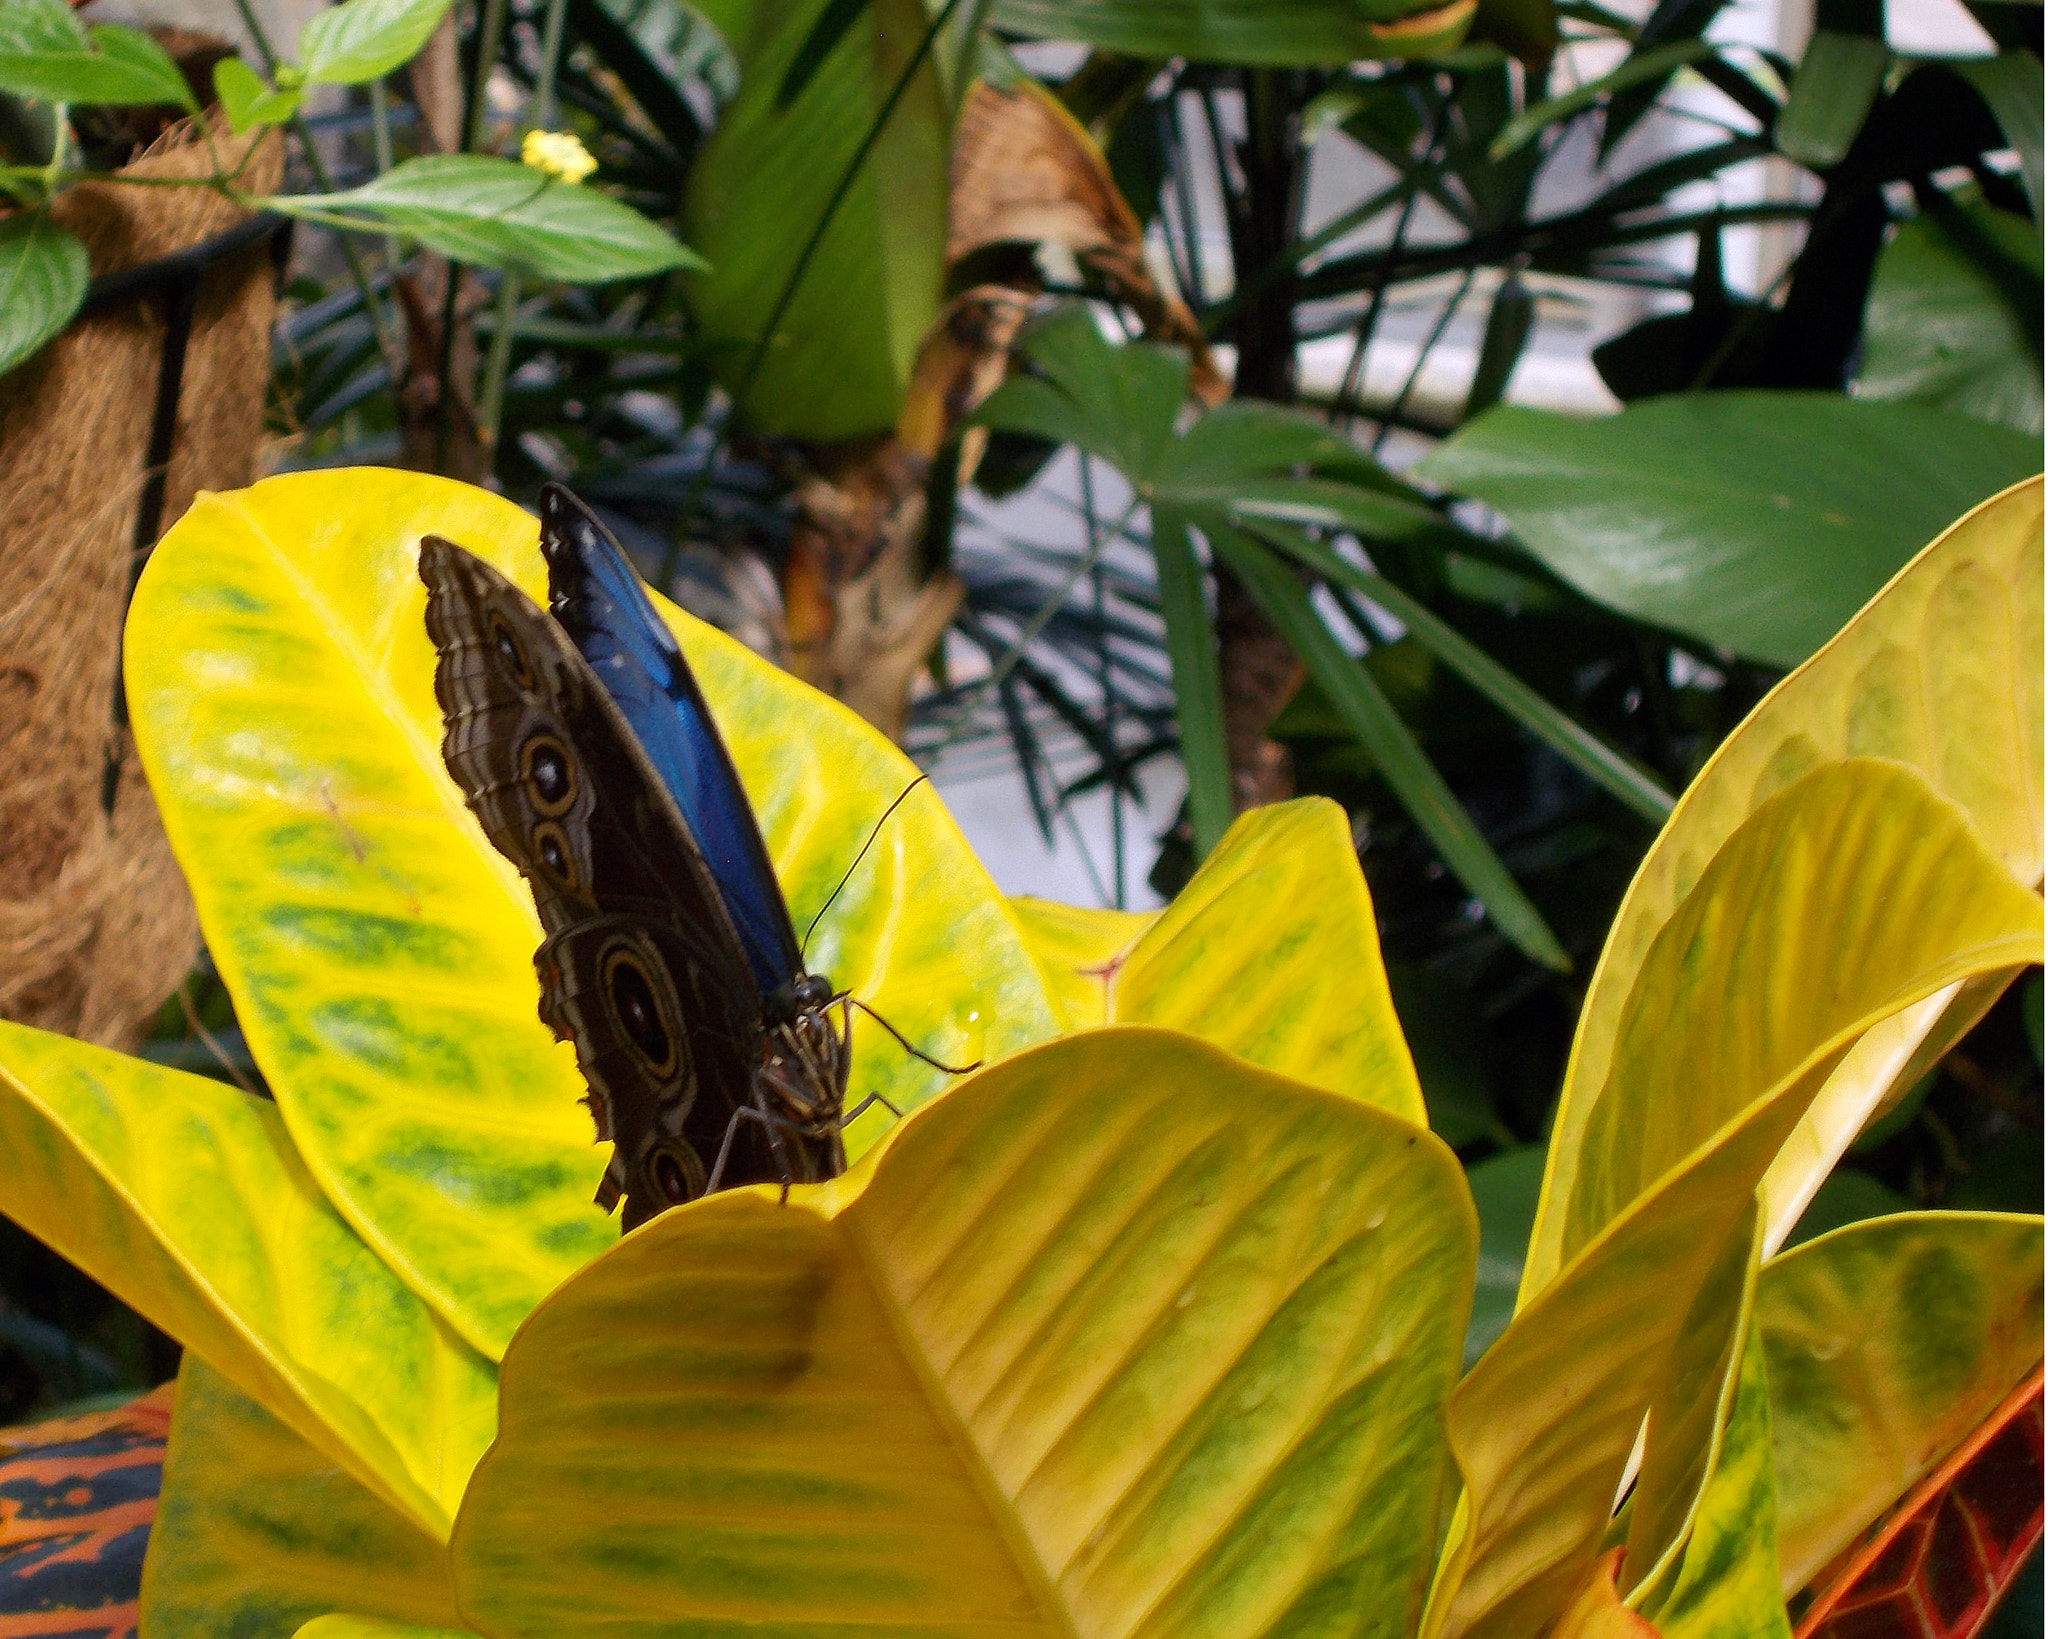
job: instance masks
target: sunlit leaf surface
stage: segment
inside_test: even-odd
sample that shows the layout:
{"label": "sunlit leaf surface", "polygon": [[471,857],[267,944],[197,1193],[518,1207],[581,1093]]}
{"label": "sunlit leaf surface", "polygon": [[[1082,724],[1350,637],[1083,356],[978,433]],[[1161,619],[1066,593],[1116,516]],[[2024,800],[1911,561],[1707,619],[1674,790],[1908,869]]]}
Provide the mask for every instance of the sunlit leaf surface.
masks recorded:
{"label": "sunlit leaf surface", "polygon": [[1793,1250],[1766,1267],[1759,1292],[1758,1318],[1769,1368],[1776,1463],[1782,1591],[1797,1592],[1977,1426],[2042,1356],[2042,1220],[1997,1214],[1913,1213],[1857,1223]]}
{"label": "sunlit leaf surface", "polygon": [[[422,533],[443,533],[544,594],[535,520],[500,498],[443,480],[387,470],[285,476],[233,494],[203,497],[159,546],[135,596],[126,654],[128,688],[144,763],[240,1018],[298,1149],[344,1217],[474,1346],[494,1357],[533,1303],[618,1235],[590,1202],[606,1157],[595,1144],[572,1053],[539,1023],[532,955],[541,935],[525,885],[486,841],[444,769],[415,551]],[[898,808],[812,938],[811,964],[881,1011],[914,1043],[952,1062],[998,1056],[1053,1033],[1057,1021],[1009,911],[928,786]],[[812,920],[884,811],[916,775],[906,758],[851,714],[682,614],[669,611],[747,781],[800,931]],[[907,1112],[947,1082],[872,1028],[855,1027],[854,1098],[876,1091]],[[848,1136],[855,1153],[891,1119],[877,1107]]]}
{"label": "sunlit leaf surface", "polygon": [[301,1162],[274,1106],[222,1084],[20,1026],[0,1026],[0,1209],[226,1374],[333,1463],[340,1463],[424,1533],[445,1536],[470,1468],[492,1436],[495,1371],[386,1267],[334,1211]]}
{"label": "sunlit leaf surface", "polygon": [[444,1545],[396,1512],[189,1352],[184,1358],[142,1596],[142,1626],[156,1639],[208,1639],[231,1634],[288,1634],[302,1623],[337,1610],[444,1626],[457,1625]]}
{"label": "sunlit leaf surface", "polygon": [[[1871,755],[1904,761],[1965,810],[2003,866],[2022,884],[2037,884],[2042,873],[2042,486],[2036,479],[1988,502],[1948,530],[1830,644],[1776,689],[1726,741],[1686,793],[1641,868],[1623,904],[1588,992],[1556,1116],[1545,1192],[1523,1277],[1524,1304],[1558,1273],[1566,1237],[1566,1209],[1583,1161],[1586,1124],[1609,1076],[1622,1013],[1650,947],[1728,836],[1761,804],[1830,758]],[[1911,1078],[1914,1052],[1948,1004],[1934,1004],[1917,1023],[1876,1042],[1817,1103],[1812,1130],[1794,1134],[1772,1186],[1766,1244],[1781,1241],[1814,1189],[1890,1087]]]}
{"label": "sunlit leaf surface", "polygon": [[665,1214],[564,1286],[528,1321],[506,1356],[504,1434],[479,1471],[454,1537],[458,1594],[469,1621],[492,1635],[647,1635],[757,1623],[778,1634],[927,1631],[1118,1636],[1287,1632],[1341,1615],[1346,1632],[1396,1639],[1410,1631],[1428,1573],[1444,1466],[1438,1406],[1457,1369],[1475,1228],[1454,1158],[1429,1135],[1368,1106],[1297,1086],[1174,1033],[1117,1028],[1052,1043],[968,1081],[899,1132],[872,1167],[829,1186],[730,1193]]}
{"label": "sunlit leaf surface", "polygon": [[[1671,1395],[1681,1332],[1690,1360],[1712,1354],[1707,1326],[1739,1327],[1738,1305],[1695,1312],[1716,1271],[1751,1246],[1755,1186],[1845,1049],[1873,1021],[1963,978],[2040,958],[2041,904],[1984,848],[1965,815],[1903,766],[1861,759],[1826,766],[1764,805],[1730,839],[1646,957],[1620,1027],[1614,1065],[1593,1120],[1566,1227],[1568,1268],[1529,1303],[1451,1397],[1449,1429],[1469,1494],[1432,1607],[1431,1632],[1507,1637],[1551,1621],[1586,1574],[1652,1398]],[[1644,1472],[1659,1463],[1654,1426]]]}

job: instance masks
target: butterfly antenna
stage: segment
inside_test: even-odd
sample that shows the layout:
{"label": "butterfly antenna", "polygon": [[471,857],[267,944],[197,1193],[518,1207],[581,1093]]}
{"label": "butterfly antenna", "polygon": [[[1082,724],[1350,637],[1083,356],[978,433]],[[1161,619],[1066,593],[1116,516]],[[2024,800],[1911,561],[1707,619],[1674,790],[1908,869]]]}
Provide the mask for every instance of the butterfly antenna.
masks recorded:
{"label": "butterfly antenna", "polygon": [[857,998],[847,997],[851,1004],[879,1024],[912,1056],[947,1074],[960,1075],[979,1069],[984,1061],[979,1059],[965,1066],[955,1066],[947,1064],[924,1052],[915,1046],[883,1016]]}
{"label": "butterfly antenna", "polygon": [[817,926],[845,886],[878,836],[883,826],[896,810],[918,786],[928,781],[929,775],[920,773],[892,802],[877,821],[847,870],[807,927],[800,946],[800,954],[807,954],[808,943]]}

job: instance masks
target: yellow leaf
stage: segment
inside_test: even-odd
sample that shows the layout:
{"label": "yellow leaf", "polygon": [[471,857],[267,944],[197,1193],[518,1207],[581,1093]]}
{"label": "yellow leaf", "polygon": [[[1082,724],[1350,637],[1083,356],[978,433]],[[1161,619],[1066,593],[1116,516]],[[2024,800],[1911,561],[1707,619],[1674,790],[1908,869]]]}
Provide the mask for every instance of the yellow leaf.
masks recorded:
{"label": "yellow leaf", "polygon": [[[2021,884],[2037,885],[2042,875],[2042,484],[2038,478],[2008,490],[1969,513],[1908,565],[1839,635],[1777,687],[1724,743],[1683,797],[1631,885],[1587,995],[1554,1124],[1544,1195],[1524,1268],[1521,1301],[1525,1306],[1568,1260],[1568,1208],[1583,1166],[1585,1128],[1607,1082],[1625,1007],[1651,947],[1726,839],[1763,803],[1824,762],[1848,756],[1879,756],[1905,762],[1967,811],[1994,855]],[[1778,1245],[1847,1142],[1893,1089],[1909,1085],[1922,1067],[1914,1055],[1930,1032],[1952,1041],[2002,988],[2003,975],[1993,974],[1893,1025],[1841,1068],[1841,1081],[1816,1102],[1813,1131],[1791,1135],[1785,1168],[1773,1175],[1767,1207],[1766,1247]]]}
{"label": "yellow leaf", "polygon": [[[545,583],[534,520],[502,498],[426,475],[369,470],[295,474],[197,502],[154,552],[127,626],[126,674],[142,758],[238,1014],[295,1143],[329,1198],[371,1246],[475,1347],[493,1358],[535,1301],[617,1237],[590,1199],[603,1169],[572,1054],[539,1024],[532,956],[541,934],[525,885],[487,842],[444,769],[415,551],[422,533],[443,533],[541,593]],[[1010,913],[929,787],[914,791],[884,829],[812,940],[812,964],[882,1012],[916,1044],[951,1062],[998,1056],[1053,1033],[1057,1021]],[[882,813],[916,775],[902,754],[844,709],[663,604],[698,674],[755,804],[799,929],[816,913]],[[853,1088],[911,1110],[946,1082],[875,1029],[857,1029]],[[856,1154],[888,1121],[878,1105],[848,1136]]]}
{"label": "yellow leaf", "polygon": [[25,1027],[0,1022],[0,1209],[226,1374],[304,1440],[346,1468],[421,1532],[444,1540],[469,1471],[492,1436],[495,1372],[397,1278],[335,1213],[300,1160],[273,1106],[224,1085]]}
{"label": "yellow leaf", "polygon": [[1198,1036],[1262,1068],[1384,1108],[1417,1126],[1428,1124],[1421,1092],[1387,985],[1372,908],[1343,809],[1326,799],[1312,798],[1254,809],[1238,819],[1172,905],[1148,918],[1031,904],[1025,931],[1072,1028],[1107,1022],[1160,1025]]}
{"label": "yellow leaf", "polygon": [[[1901,764],[1855,759],[1825,766],[1760,807],[1729,839],[1646,955],[1621,1023],[1606,1091],[1592,1112],[1564,1242],[1572,1262],[1527,1305],[1451,1397],[1448,1425],[1469,1495],[1432,1598],[1430,1634],[1500,1639],[1544,1626],[1578,1587],[1606,1526],[1646,1412],[1674,1369],[1674,1350],[1715,1270],[1749,1244],[1755,1191],[1771,1161],[1849,1045],[1872,1023],[1960,979],[2040,958],[2041,903],[1989,852],[1963,812]],[[1694,1354],[1714,1355],[1716,1337],[1688,1337]]]}
{"label": "yellow leaf", "polygon": [[458,1625],[444,1544],[392,1509],[191,1353],[185,1354],[142,1590],[141,1625],[156,1639],[209,1639],[224,1633],[281,1633],[342,1607],[357,1614],[445,1627]]}
{"label": "yellow leaf", "polygon": [[479,1469],[453,1539],[458,1595],[469,1621],[494,1635],[574,1635],[764,1623],[783,1636],[908,1629],[1029,1635],[1230,1636],[1301,1626],[1341,1609],[1349,1633],[1396,1639],[1410,1633],[1429,1565],[1444,1463],[1437,1409],[1457,1370],[1476,1230],[1455,1158],[1428,1134],[1366,1105],[1297,1086],[1174,1033],[1123,1026],[1051,1043],[974,1077],[902,1127],[869,1165],[828,1186],[728,1193],[666,1213],[573,1279],[536,1311],[506,1354],[502,1436]]}
{"label": "yellow leaf", "polygon": [[1914,1212],[1854,1224],[1796,1248],[1764,1268],[1756,1309],[1768,1368],[1777,1477],[1779,1562],[1783,1595],[1796,1593],[1983,1421],[2042,1357],[2042,1221],[2036,1216]]}
{"label": "yellow leaf", "polygon": [[1657,1629],[1646,1619],[1622,1603],[1617,1592],[1617,1579],[1626,1551],[1617,1547],[1604,1555],[1590,1568],[1584,1581],[1552,1632],[1552,1639],[1657,1639]]}

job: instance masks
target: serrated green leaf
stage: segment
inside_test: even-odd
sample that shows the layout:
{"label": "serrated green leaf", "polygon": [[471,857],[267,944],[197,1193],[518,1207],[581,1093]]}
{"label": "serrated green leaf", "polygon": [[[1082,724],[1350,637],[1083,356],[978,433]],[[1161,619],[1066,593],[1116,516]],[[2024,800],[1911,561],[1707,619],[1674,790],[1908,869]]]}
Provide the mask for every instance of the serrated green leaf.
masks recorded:
{"label": "serrated green leaf", "polygon": [[67,326],[82,304],[90,282],[89,255],[83,243],[52,220],[47,209],[33,209],[0,219],[0,376],[28,361]]}
{"label": "serrated green leaf", "polygon": [[316,12],[307,23],[300,41],[301,69],[306,83],[357,84],[380,78],[416,56],[447,12],[452,0],[345,0],[340,4]]}
{"label": "serrated green leaf", "polygon": [[518,162],[479,155],[453,154],[411,158],[355,189],[330,194],[268,197],[262,205],[289,215],[371,231],[403,233],[453,260],[512,271],[536,279],[595,284],[705,265],[702,259],[636,211],[594,187],[566,183]]}
{"label": "serrated green leaf", "polygon": [[873,1164],[827,1186],[730,1192],[665,1213],[549,1298],[506,1356],[503,1434],[476,1476],[454,1540],[458,1593],[471,1619],[501,1637],[617,1634],[623,1624],[767,1624],[786,1636],[908,1629],[1043,1634],[1300,1631],[1336,1613],[1362,1639],[1406,1636],[1427,1579],[1443,1469],[1437,1407],[1455,1372],[1471,1266],[1472,1218],[1454,1158],[1426,1133],[1360,1103],[1306,1090],[1171,1032],[1119,1028],[1054,1042],[967,1080],[901,1128]]}
{"label": "serrated green leaf", "polygon": [[364,1615],[447,1626],[458,1624],[443,1544],[367,1489],[189,1351],[184,1357],[141,1595],[140,1622],[156,1639],[217,1639],[224,1635],[281,1635],[339,1608]]}
{"label": "serrated green leaf", "polygon": [[171,104],[196,114],[198,106],[182,74],[157,42],[138,30],[104,23],[82,32],[65,7],[42,0],[11,0],[0,9],[0,91],[49,101],[112,106]]}
{"label": "serrated green leaf", "polygon": [[[136,592],[128,629],[126,678],[142,759],[238,1014],[299,1151],[343,1214],[462,1335],[493,1357],[536,1301],[618,1235],[590,1201],[603,1169],[572,1054],[539,1023],[532,957],[541,933],[525,884],[487,842],[444,768],[415,550],[428,531],[452,538],[545,595],[535,520],[507,501],[445,480],[385,470],[301,473],[199,501],[158,546]],[[1008,910],[928,785],[910,793],[816,930],[810,963],[887,1016],[913,1043],[952,1063],[995,1058],[1054,1033],[1057,1018]],[[670,613],[749,788],[799,928],[823,905],[877,820],[917,775],[904,756],[851,713],[683,615]],[[853,1086],[910,1111],[948,1082],[876,1030],[856,1027]],[[890,1120],[876,1106],[847,1135],[856,1155]]]}

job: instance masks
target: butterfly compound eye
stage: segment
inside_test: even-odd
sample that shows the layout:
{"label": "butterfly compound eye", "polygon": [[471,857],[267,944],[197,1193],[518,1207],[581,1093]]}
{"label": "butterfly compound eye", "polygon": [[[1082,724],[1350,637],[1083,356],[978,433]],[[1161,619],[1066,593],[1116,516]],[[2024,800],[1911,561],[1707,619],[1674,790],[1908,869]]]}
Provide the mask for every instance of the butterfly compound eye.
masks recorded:
{"label": "butterfly compound eye", "polygon": [[672,1071],[675,1063],[673,1041],[664,1023],[652,982],[638,959],[627,951],[615,951],[605,964],[605,987],[616,1023],[652,1070],[664,1075]]}

